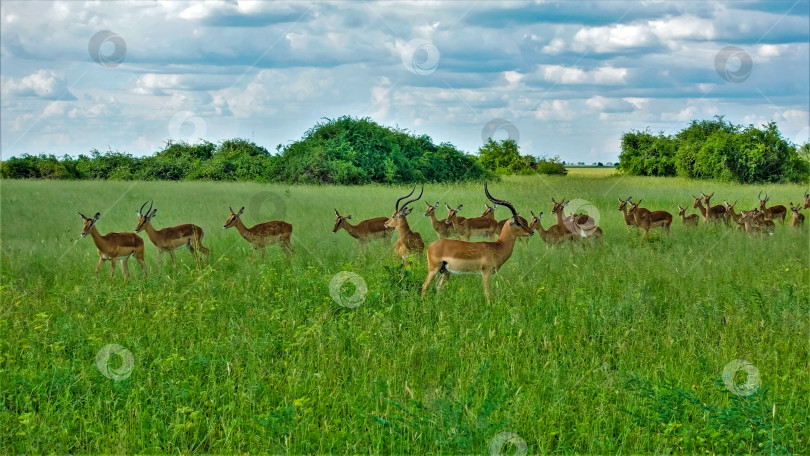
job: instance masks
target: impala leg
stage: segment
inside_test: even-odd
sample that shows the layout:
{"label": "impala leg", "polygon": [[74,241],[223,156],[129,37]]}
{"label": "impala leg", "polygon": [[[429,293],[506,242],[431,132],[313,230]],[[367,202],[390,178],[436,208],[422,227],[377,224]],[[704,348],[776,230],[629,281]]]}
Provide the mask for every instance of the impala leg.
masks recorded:
{"label": "impala leg", "polygon": [[485,297],[488,303],[490,302],[492,297],[491,294],[491,273],[486,269],[482,271],[482,280],[484,291]]}
{"label": "impala leg", "polygon": [[444,264],[428,264],[428,273],[425,281],[422,286],[422,299],[426,296],[427,289],[431,282],[439,271]]}
{"label": "impala leg", "polygon": [[291,243],[289,239],[284,239],[282,242],[281,246],[288,260],[292,258],[294,252],[294,248]]}
{"label": "impala leg", "polygon": [[101,266],[102,267],[104,260],[101,256],[100,258],[96,268],[95,269],[95,273],[96,277],[98,277]]}
{"label": "impala leg", "polygon": [[138,252],[137,250],[135,253],[135,258],[142,270],[144,278],[148,275],[147,274],[146,263],[145,263],[143,251]]}
{"label": "impala leg", "polygon": [[173,267],[176,269],[177,265],[176,264],[176,259],[174,251],[174,249],[170,249],[169,252],[170,256],[172,260]]}
{"label": "impala leg", "polygon": [[265,261],[266,247],[267,246],[261,246],[261,261],[263,262]]}
{"label": "impala leg", "polygon": [[440,276],[436,286],[437,291],[442,289],[447,279],[449,279],[450,273],[446,269],[442,269],[441,271],[440,269]]}
{"label": "impala leg", "polygon": [[111,264],[111,268],[110,277],[113,278],[114,276],[116,265],[117,260],[113,258],[113,259],[110,260]]}
{"label": "impala leg", "polygon": [[201,252],[204,254],[206,262],[210,262],[210,250],[202,245],[201,240],[202,239],[198,239],[196,248]]}
{"label": "impala leg", "polygon": [[160,263],[161,257],[163,252],[159,249],[157,250],[156,261],[156,267],[158,268],[160,267]]}
{"label": "impala leg", "polygon": [[254,246],[252,246],[252,261],[256,262],[256,252],[257,248]]}
{"label": "impala leg", "polygon": [[124,280],[127,281],[128,281],[129,277],[128,266],[128,257],[122,260],[122,265],[124,276]]}

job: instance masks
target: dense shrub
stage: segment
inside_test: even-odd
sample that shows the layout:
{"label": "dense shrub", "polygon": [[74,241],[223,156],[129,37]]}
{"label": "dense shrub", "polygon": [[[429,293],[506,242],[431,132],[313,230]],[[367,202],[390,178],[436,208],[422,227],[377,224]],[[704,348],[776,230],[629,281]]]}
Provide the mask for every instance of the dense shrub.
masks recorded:
{"label": "dense shrub", "polygon": [[490,138],[487,143],[479,148],[479,162],[483,168],[499,174],[516,174],[520,175],[537,174],[550,174],[567,175],[567,170],[559,157],[548,158],[538,158],[528,155],[520,155],[518,143],[511,139],[495,141]]}
{"label": "dense shrub", "polygon": [[632,131],[622,135],[619,169],[631,175],[678,176],[691,178],[714,179],[743,183],[780,182],[807,182],[810,178],[810,162],[806,153],[807,145],[797,148],[782,137],[775,123],[770,123],[759,128],[750,125],[746,127],[734,125],[717,116],[712,120],[692,121],[688,127],[673,136],[667,136],[660,132],[656,137],[648,131]]}

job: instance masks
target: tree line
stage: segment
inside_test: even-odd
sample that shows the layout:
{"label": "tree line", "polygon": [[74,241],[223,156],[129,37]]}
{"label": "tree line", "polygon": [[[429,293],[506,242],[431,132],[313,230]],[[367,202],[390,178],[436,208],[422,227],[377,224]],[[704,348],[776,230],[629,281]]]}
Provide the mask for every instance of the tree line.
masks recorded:
{"label": "tree line", "polygon": [[782,137],[774,121],[760,127],[735,125],[727,121],[720,115],[711,120],[693,120],[689,126],[673,135],[665,135],[662,131],[655,135],[648,131],[631,131],[623,134],[618,169],[627,174],[645,176],[677,176],[699,179],[711,179],[742,183],[779,183],[786,182],[801,183],[810,181],[810,145],[806,144],[798,147]]}

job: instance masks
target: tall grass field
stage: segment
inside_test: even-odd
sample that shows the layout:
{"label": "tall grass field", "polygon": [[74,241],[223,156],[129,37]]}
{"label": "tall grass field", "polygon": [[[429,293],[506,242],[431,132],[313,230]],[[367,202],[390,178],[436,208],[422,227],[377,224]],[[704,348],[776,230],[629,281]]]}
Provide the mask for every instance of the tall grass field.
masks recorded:
{"label": "tall grass field", "polygon": [[[93,182],[4,180],[0,185],[0,275],[0,447],[4,453],[200,453],[515,454],[810,453],[810,329],[810,231],[777,224],[774,236],[753,237],[722,225],[684,229],[676,206],[692,206],[692,195],[714,192],[713,204],[737,201],[737,209],[753,209],[761,189],[771,196],[770,204],[798,203],[806,188],[794,185],[759,187],[665,178],[635,178],[612,175],[610,170],[557,177],[512,177],[488,184],[494,197],[511,201],[524,217],[543,210],[545,227],[552,223],[551,198],[565,198],[595,217],[603,230],[606,244],[547,247],[537,235],[516,243],[514,253],[492,281],[493,301],[485,301],[480,275],[453,275],[439,292],[431,285],[425,300],[419,296],[427,272],[424,253],[405,269],[381,240],[362,250],[345,231],[332,232],[336,209],[356,221],[393,214],[395,200],[411,188],[378,186],[346,187],[187,182]],[[124,282],[120,265],[111,279],[108,261],[96,278],[97,251],[90,237],[80,238],[83,215],[101,214],[99,232],[133,232],[139,206],[153,199],[156,229],[191,222],[205,229],[204,245],[211,250],[210,263],[198,264],[186,250],[177,250],[177,270],[167,254],[156,266],[156,251],[145,233],[147,275],[130,259],[130,281]],[[252,261],[250,245],[233,229],[222,229],[231,208],[243,207],[245,225],[283,218],[293,225],[294,256],[289,262],[277,246],[269,247],[265,261]],[[626,229],[616,199],[630,196],[648,209],[669,211],[674,217],[671,236],[656,229],[642,244],[640,231]],[[479,216],[487,200],[480,184],[425,186],[423,201],[459,206],[466,217]],[[437,239],[420,200],[408,219],[428,244]],[[495,217],[503,220],[510,212],[499,206]],[[355,278],[335,286],[335,276]]]}

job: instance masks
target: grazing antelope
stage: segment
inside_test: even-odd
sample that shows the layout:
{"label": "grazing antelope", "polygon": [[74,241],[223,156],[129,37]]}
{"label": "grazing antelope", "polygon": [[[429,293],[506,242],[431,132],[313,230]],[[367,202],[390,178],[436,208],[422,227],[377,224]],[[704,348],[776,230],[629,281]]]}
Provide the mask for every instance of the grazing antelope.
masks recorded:
{"label": "grazing antelope", "polygon": [[599,241],[604,245],[603,231],[602,231],[601,227],[595,225],[595,220],[591,217],[583,213],[578,214],[572,214],[568,219],[574,230],[574,234],[580,238],[578,239],[595,239]]}
{"label": "grazing antelope", "polygon": [[140,237],[133,233],[120,233],[112,232],[102,236],[97,230],[96,223],[100,217],[100,213],[97,212],[93,218],[89,218],[79,213],[83,220],[83,228],[80,236],[84,239],[89,233],[97,249],[100,258],[95,271],[97,277],[104,261],[109,260],[111,264],[110,277],[114,276],[117,260],[121,260],[123,268],[124,280],[127,281],[129,277],[128,267],[127,262],[130,257],[134,255],[136,260],[140,265],[146,276],[146,270],[144,258],[144,242]]}
{"label": "grazing antelope", "polygon": [[773,220],[778,219],[784,227],[787,210],[784,205],[777,205],[766,208],[765,204],[771,199],[766,193],[764,200],[760,198],[762,192],[758,195],[759,205],[759,209],[763,214],[765,218]]}
{"label": "grazing antelope", "polygon": [[292,225],[284,221],[273,221],[257,224],[249,228],[245,226],[240,217],[243,213],[245,208],[243,207],[236,213],[229,207],[231,213],[223,227],[224,229],[235,227],[241,236],[250,243],[253,253],[253,261],[256,257],[256,250],[260,248],[262,261],[264,261],[266,246],[279,243],[282,250],[289,260],[292,256],[294,249],[290,241],[293,229]]}
{"label": "grazing antelope", "polygon": [[451,273],[481,273],[485,297],[489,303],[491,297],[490,282],[492,274],[497,272],[500,267],[509,259],[513,251],[516,238],[520,236],[529,236],[534,233],[525,225],[521,224],[516,210],[510,202],[496,199],[489,193],[486,182],[484,186],[486,197],[493,203],[507,207],[512,213],[512,219],[505,224],[497,240],[488,242],[472,242],[450,239],[441,239],[430,244],[427,249],[427,276],[422,288],[422,296],[425,297],[428,287],[437,274],[442,273],[436,285],[438,291]]}
{"label": "grazing antelope", "polygon": [[794,206],[792,202],[790,204],[791,214],[790,227],[803,227],[805,216],[799,212],[803,209],[799,206]]}
{"label": "grazing antelope", "polygon": [[378,217],[362,221],[355,225],[347,221],[353,217],[350,215],[341,216],[335,208],[336,220],[332,232],[335,233],[342,228],[359,242],[358,243],[362,248],[367,243],[373,240],[382,239],[389,243],[395,229],[385,225],[388,219],[387,217]]}
{"label": "grazing antelope", "polygon": [[709,200],[713,197],[714,193],[707,195],[701,192],[703,204],[706,204],[702,211],[705,223],[716,222],[721,220],[728,225],[729,221],[726,216],[726,208],[722,205],[718,205],[712,206]]}
{"label": "grazing antelope", "polygon": [[567,230],[561,230],[557,224],[553,225],[547,230],[542,227],[542,223],[543,211],[536,215],[531,210],[532,217],[529,223],[529,229],[533,231],[536,229],[540,237],[545,243],[547,248],[551,246],[560,244],[567,241],[573,241],[575,237],[574,233]]}
{"label": "grazing antelope", "polygon": [[689,228],[698,226],[699,218],[697,214],[691,214],[687,216],[685,213],[687,209],[682,207],[678,204],[678,215],[681,217],[684,227]]}
{"label": "grazing antelope", "polygon": [[810,209],[810,192],[809,194],[807,190],[804,194],[803,199],[803,208],[806,209]]}
{"label": "grazing antelope", "polygon": [[198,226],[191,224],[185,224],[172,227],[168,227],[161,230],[156,230],[152,225],[151,220],[155,217],[157,209],[152,209],[152,202],[146,213],[142,213],[146,203],[144,203],[138,211],[138,221],[135,231],[136,234],[145,229],[150,241],[157,247],[157,258],[156,262],[159,266],[161,256],[163,252],[169,252],[174,266],[176,269],[176,262],[174,250],[181,247],[186,247],[196,260],[200,260],[194,248],[199,250],[205,255],[207,261],[209,256],[209,250],[202,245],[202,240],[204,236],[203,230]]}
{"label": "grazing antelope", "polygon": [[439,202],[437,202],[433,205],[430,205],[427,201],[425,203],[427,207],[423,216],[430,217],[433,228],[439,236],[441,238],[446,238],[450,236],[453,232],[452,228],[452,224],[445,223],[445,220],[438,220],[436,216],[435,211],[439,206]]}
{"label": "grazing antelope", "polygon": [[[618,197],[619,205],[618,210],[622,212],[625,223],[628,229],[631,227],[635,227],[638,228],[633,215],[628,213],[627,208],[628,203],[632,204],[630,196],[626,200],[622,200]],[[649,210],[642,208],[637,209],[642,212],[649,212]]]}
{"label": "grazing antelope", "polygon": [[642,243],[649,234],[649,230],[653,228],[662,227],[668,235],[670,232],[670,227],[672,220],[672,215],[666,211],[653,211],[644,213],[639,211],[639,206],[642,200],[640,200],[636,203],[630,202],[631,206],[628,213],[633,215],[636,223],[644,232],[641,241]]}
{"label": "grazing antelope", "polygon": [[391,228],[396,228],[399,234],[399,237],[395,244],[394,249],[395,254],[402,258],[404,264],[407,266],[407,257],[413,254],[421,254],[424,250],[424,243],[420,234],[411,230],[407,221],[406,217],[411,213],[412,209],[407,207],[410,203],[417,201],[421,198],[423,191],[423,186],[418,197],[407,201],[400,206],[401,201],[411,196],[415,192],[415,187],[409,194],[398,199],[395,205],[395,210],[391,218],[385,222],[385,226]]}
{"label": "grazing antelope", "polygon": [[485,204],[486,207],[484,213],[479,217],[463,219],[459,219],[457,215],[462,206],[461,204],[456,210],[450,209],[445,223],[450,223],[457,234],[467,240],[474,236],[481,236],[489,238],[495,235],[498,223],[495,219],[494,212],[495,208]]}

